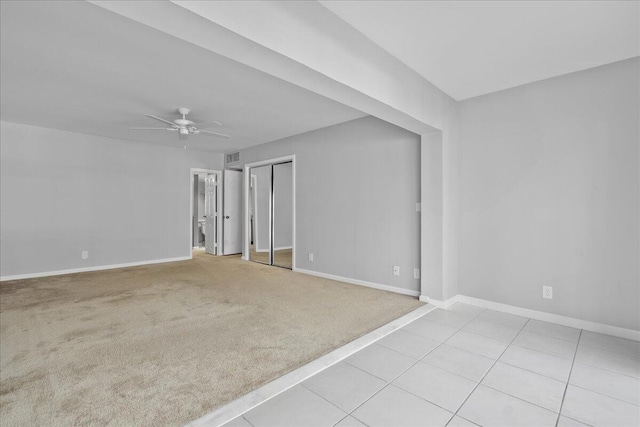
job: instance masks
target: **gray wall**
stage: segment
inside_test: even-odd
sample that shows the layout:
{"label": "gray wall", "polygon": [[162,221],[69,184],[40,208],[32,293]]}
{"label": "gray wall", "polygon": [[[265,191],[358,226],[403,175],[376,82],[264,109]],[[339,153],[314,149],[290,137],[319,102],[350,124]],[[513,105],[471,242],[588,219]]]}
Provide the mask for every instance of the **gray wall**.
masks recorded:
{"label": "gray wall", "polygon": [[[296,154],[296,263],[299,268],[387,285],[414,291],[419,291],[419,280],[413,279],[413,268],[420,268],[420,215],[414,207],[420,199],[420,136],[372,117],[367,117],[243,150],[240,154],[241,162],[248,163],[292,154]],[[401,266],[401,277],[392,276],[392,265]],[[308,261],[308,253],[314,253],[314,262]]]}
{"label": "gray wall", "polygon": [[[188,256],[190,252],[190,205],[190,167],[222,169],[222,155],[106,138],[5,122],[1,122],[0,202],[2,210],[0,217],[0,276],[6,276]],[[89,250],[89,259],[81,260],[82,250]]]}
{"label": "gray wall", "polygon": [[421,295],[443,301],[443,179],[442,170],[443,136],[441,131],[421,136],[421,166],[422,170],[421,183]]}
{"label": "gray wall", "polygon": [[[627,328],[640,329],[639,136],[640,60],[636,58],[464,101],[458,104],[457,145],[452,152],[458,156],[457,179],[459,207],[457,243],[458,292],[464,295]],[[541,285],[553,286],[554,300],[542,299]]]}

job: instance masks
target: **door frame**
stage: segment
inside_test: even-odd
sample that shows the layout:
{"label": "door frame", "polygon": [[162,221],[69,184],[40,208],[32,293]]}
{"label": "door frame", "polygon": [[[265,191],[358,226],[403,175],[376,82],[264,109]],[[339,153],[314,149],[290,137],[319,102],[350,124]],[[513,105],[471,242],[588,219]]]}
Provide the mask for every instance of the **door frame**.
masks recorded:
{"label": "door frame", "polygon": [[219,220],[217,225],[216,236],[216,256],[221,255],[220,246],[220,237],[222,234],[221,218],[222,194],[221,187],[222,179],[222,175],[221,171],[208,169],[196,168],[190,168],[189,178],[190,182],[189,187],[190,191],[189,192],[190,205],[189,212],[189,226],[190,230],[188,235],[189,239],[189,258],[193,258],[193,248],[192,244],[193,238],[193,226],[192,222],[193,216],[193,207],[194,179],[195,175],[203,173],[216,175],[216,181],[218,186],[216,206],[217,204],[217,212]]}
{"label": "door frame", "polygon": [[243,199],[244,203],[243,247],[242,260],[249,260],[250,246],[250,225],[249,204],[250,190],[249,192],[250,174],[250,168],[288,162],[292,162],[292,202],[293,206],[292,219],[292,272],[296,267],[296,254],[295,250],[296,246],[296,171],[296,155],[285,156],[244,164],[244,178],[243,183],[244,195]]}
{"label": "door frame", "polygon": [[[253,206],[254,207],[253,212],[254,219],[253,223],[253,233],[250,226],[252,226],[251,219],[251,215],[249,214],[249,240],[249,245],[251,242],[251,236],[253,235],[254,246],[257,247],[258,245],[258,237],[259,233],[258,228],[258,224],[255,219],[258,215],[257,196],[256,187],[257,189],[257,176],[251,173],[250,178],[251,179],[249,189],[253,189],[253,191],[249,190],[249,199]],[[251,196],[253,196],[253,200],[251,202]],[[249,204],[247,208],[251,205]],[[244,243],[243,248],[244,250]]]}

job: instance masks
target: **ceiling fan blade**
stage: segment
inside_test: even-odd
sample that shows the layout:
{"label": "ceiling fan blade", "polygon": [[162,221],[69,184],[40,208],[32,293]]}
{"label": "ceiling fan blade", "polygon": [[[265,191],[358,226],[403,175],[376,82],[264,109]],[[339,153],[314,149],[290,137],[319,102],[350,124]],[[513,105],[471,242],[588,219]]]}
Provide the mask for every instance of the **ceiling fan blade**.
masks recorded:
{"label": "ceiling fan blade", "polygon": [[172,127],[176,125],[172,122],[159,117],[152,115],[147,115],[149,114],[145,115],[145,116],[158,120],[167,124],[171,125]]}
{"label": "ceiling fan blade", "polygon": [[227,138],[230,138],[230,135],[223,134],[209,131],[203,130],[199,130],[200,133],[205,133],[214,135]]}
{"label": "ceiling fan blade", "polygon": [[170,131],[176,130],[173,128],[161,128],[143,127],[132,127],[131,130],[172,130]]}
{"label": "ceiling fan blade", "polygon": [[195,123],[193,125],[194,127],[201,128],[205,128],[210,127],[213,125],[222,126],[222,124],[220,122],[216,121],[209,121],[211,122]]}

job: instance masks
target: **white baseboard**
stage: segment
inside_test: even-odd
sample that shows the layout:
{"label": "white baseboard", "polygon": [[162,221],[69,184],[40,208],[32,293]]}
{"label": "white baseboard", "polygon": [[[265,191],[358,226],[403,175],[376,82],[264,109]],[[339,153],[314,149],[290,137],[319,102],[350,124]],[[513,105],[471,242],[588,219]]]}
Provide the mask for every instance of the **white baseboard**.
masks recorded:
{"label": "white baseboard", "polygon": [[414,291],[391,286],[355,279],[335,275],[309,270],[297,268],[294,268],[293,271],[314,276],[348,283],[372,288],[417,297],[421,294],[419,291]]}
{"label": "white baseboard", "polygon": [[443,300],[438,300],[428,297],[429,296],[420,295],[419,299],[423,302],[429,303],[437,307],[438,308],[445,309],[458,302],[459,295],[457,295],[446,300],[442,301]]}
{"label": "white baseboard", "polygon": [[[495,302],[462,295],[457,295],[455,301],[511,314],[542,321],[554,323],[561,325],[583,330],[610,335],[631,340],[640,341],[640,331],[618,327],[610,325],[579,319],[515,306]],[[438,305],[429,300],[433,305]]]}
{"label": "white baseboard", "polygon": [[182,257],[178,257],[143,261],[127,263],[106,265],[99,266],[85,267],[73,269],[44,272],[22,274],[7,276],[0,276],[0,281],[19,280],[24,279],[45,277],[78,273],[105,270],[154,264],[188,260],[192,259],[192,256],[186,256]]}

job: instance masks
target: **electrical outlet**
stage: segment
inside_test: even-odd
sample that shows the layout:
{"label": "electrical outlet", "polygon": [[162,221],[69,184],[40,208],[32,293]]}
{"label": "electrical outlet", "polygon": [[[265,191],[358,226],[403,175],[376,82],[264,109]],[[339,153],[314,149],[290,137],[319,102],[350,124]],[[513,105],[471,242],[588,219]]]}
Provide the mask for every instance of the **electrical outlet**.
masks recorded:
{"label": "electrical outlet", "polygon": [[309,253],[308,256],[308,260],[310,261],[314,261],[314,255],[313,253]]}
{"label": "electrical outlet", "polygon": [[418,268],[414,268],[414,279],[420,279],[420,269]]}
{"label": "electrical outlet", "polygon": [[81,255],[82,259],[88,259],[88,251],[82,251]]}
{"label": "electrical outlet", "polygon": [[544,286],[542,287],[543,291],[543,295],[542,295],[544,299],[553,299],[553,291],[551,286]]}
{"label": "electrical outlet", "polygon": [[396,276],[400,276],[400,266],[393,266],[393,275]]}

